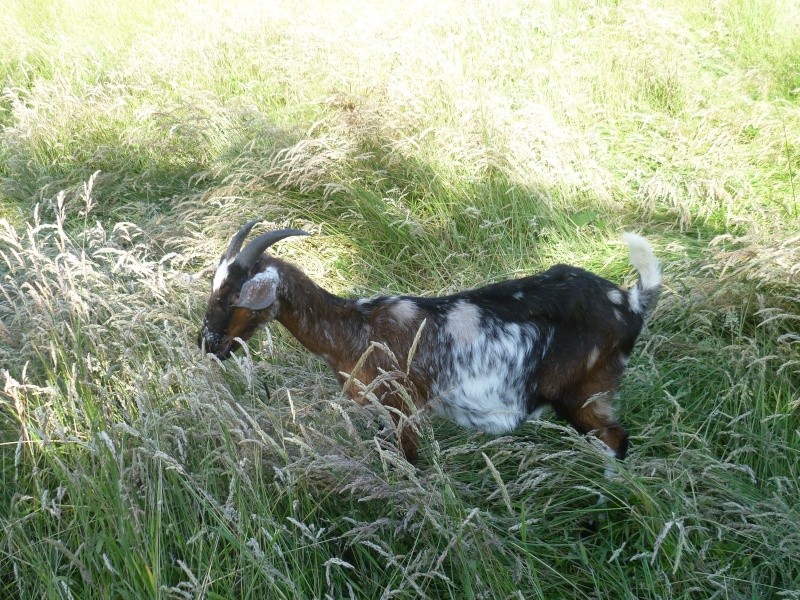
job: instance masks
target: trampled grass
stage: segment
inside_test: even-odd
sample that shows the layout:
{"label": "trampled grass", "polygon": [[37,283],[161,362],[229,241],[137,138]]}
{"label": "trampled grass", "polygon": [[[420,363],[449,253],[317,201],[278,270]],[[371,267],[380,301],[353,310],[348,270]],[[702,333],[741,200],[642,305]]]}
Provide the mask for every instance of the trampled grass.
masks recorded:
{"label": "trampled grass", "polygon": [[[800,251],[800,41],[798,5],[790,1],[385,3],[73,2],[11,2],[0,17],[0,286],[0,598],[800,598]],[[230,235],[244,220],[257,217],[310,230],[316,235],[276,248],[330,290],[343,294],[446,293],[570,261],[622,283],[634,280],[619,233],[634,229],[648,236],[664,266],[665,291],[625,376],[618,410],[634,441],[628,459],[606,480],[606,454],[550,416],[497,439],[441,421],[419,420],[424,445],[416,468],[398,458],[384,410],[343,401],[332,374],[276,324],[246,354],[222,364],[200,355],[193,342],[210,283],[190,277],[216,260]]]}

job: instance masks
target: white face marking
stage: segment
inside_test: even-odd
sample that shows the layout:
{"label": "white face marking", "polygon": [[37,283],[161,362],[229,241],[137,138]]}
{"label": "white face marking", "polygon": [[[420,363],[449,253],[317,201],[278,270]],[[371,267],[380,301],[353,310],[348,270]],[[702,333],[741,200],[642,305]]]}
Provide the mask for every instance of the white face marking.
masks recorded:
{"label": "white face marking", "polygon": [[460,300],[448,313],[445,331],[450,335],[457,346],[468,345],[473,343],[481,332],[480,329],[480,309],[476,306],[464,300]]}
{"label": "white face marking", "polygon": [[[604,475],[606,479],[613,479],[616,474],[616,470],[613,463],[606,467],[604,471]],[[610,458],[615,459],[617,454],[608,446],[603,442],[602,445],[603,450]],[[602,495],[598,501],[600,505],[600,499],[605,499]]]}
{"label": "white face marking", "polygon": [[607,296],[611,302],[618,305],[622,304],[624,300],[624,296],[621,290],[617,289],[613,289],[607,292]]}
{"label": "white face marking", "polygon": [[614,314],[616,318],[620,321],[624,321],[624,316],[621,312],[621,311],[615,308],[614,310]]}
{"label": "white face marking", "polygon": [[213,279],[212,286],[212,291],[217,291],[221,287],[228,275],[229,266],[233,263],[234,259],[223,259],[218,266]]}
{"label": "white face marking", "polygon": [[512,297],[517,300],[521,300],[525,297],[524,296],[523,292],[519,291],[513,294]]}
{"label": "white face marking", "polygon": [[598,347],[594,346],[590,352],[587,359],[587,370],[591,370],[599,358],[600,352]]}
{"label": "white face marking", "polygon": [[603,450],[607,455],[608,456],[612,458],[616,458],[616,453],[609,447],[604,443],[603,444]]}
{"label": "white face marking", "polygon": [[418,313],[418,308],[412,301],[405,299],[401,299],[390,306],[390,310],[393,316],[398,323],[401,324],[414,320]]}
{"label": "white face marking", "polygon": [[612,422],[615,418],[613,406],[611,402],[605,398],[605,393],[601,399],[593,404],[595,414],[604,419]]}

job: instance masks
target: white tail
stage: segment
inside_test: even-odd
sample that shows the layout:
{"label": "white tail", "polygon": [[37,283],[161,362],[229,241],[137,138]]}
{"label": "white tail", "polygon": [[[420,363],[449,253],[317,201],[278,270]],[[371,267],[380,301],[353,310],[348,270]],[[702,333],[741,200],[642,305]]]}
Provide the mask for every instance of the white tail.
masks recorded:
{"label": "white tail", "polygon": [[631,262],[639,273],[640,277],[640,285],[643,290],[651,290],[660,286],[661,280],[661,271],[658,259],[656,258],[650,245],[645,238],[636,234],[627,232],[622,235],[624,241],[628,244]]}

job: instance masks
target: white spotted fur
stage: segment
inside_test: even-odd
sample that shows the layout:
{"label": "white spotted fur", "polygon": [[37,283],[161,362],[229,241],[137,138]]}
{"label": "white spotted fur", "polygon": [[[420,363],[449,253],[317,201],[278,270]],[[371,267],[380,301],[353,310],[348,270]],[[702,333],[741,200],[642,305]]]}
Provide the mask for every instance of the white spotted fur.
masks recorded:
{"label": "white spotted fur", "polygon": [[587,370],[591,370],[599,358],[600,352],[598,347],[594,346],[590,352],[587,358]]}
{"label": "white spotted fur", "polygon": [[533,325],[496,321],[482,326],[480,308],[462,299],[448,314],[446,326],[440,334],[450,339],[440,339],[441,346],[453,341],[450,353],[440,358],[435,370],[437,375],[431,386],[431,408],[433,412],[451,419],[460,425],[493,434],[499,434],[513,430],[528,418],[526,383],[531,372],[547,349],[547,343],[541,345],[539,329]]}
{"label": "white spotted fur", "polygon": [[419,311],[416,305],[412,301],[405,299],[401,299],[391,305],[390,310],[398,324],[403,325],[413,322],[416,318]]}
{"label": "white spotted fur", "polygon": [[480,313],[478,307],[471,303],[465,300],[461,300],[448,312],[447,317],[446,332],[457,346],[468,346],[474,343],[481,332]]}

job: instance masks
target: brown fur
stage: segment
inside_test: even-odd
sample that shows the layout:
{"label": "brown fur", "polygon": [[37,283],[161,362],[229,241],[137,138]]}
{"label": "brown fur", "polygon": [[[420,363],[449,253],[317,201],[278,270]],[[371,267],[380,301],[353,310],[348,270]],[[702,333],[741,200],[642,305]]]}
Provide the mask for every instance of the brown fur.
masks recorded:
{"label": "brown fur", "polygon": [[[414,406],[409,406],[404,397],[390,381],[383,382],[371,390],[381,403],[392,410],[392,417],[397,427],[399,443],[407,459],[412,462],[416,460],[418,435],[411,424],[405,422],[401,415],[409,416],[414,409],[423,407],[428,400],[417,391],[427,387],[420,373],[407,374],[407,361],[416,333],[425,316],[421,313],[411,317],[403,312],[384,311],[368,313],[360,311],[356,304],[336,298],[315,284],[301,271],[290,264],[271,257],[271,264],[277,267],[281,275],[280,302],[276,318],[300,343],[326,361],[343,385],[351,377],[363,385],[350,384],[344,391],[355,401],[364,404],[369,402],[363,391],[385,374],[407,390]],[[359,365],[361,357],[368,352],[369,356]],[[321,320],[314,317],[325,313],[326,318]],[[392,343],[391,351],[384,344]],[[375,343],[375,347],[370,350],[370,343]]]}

